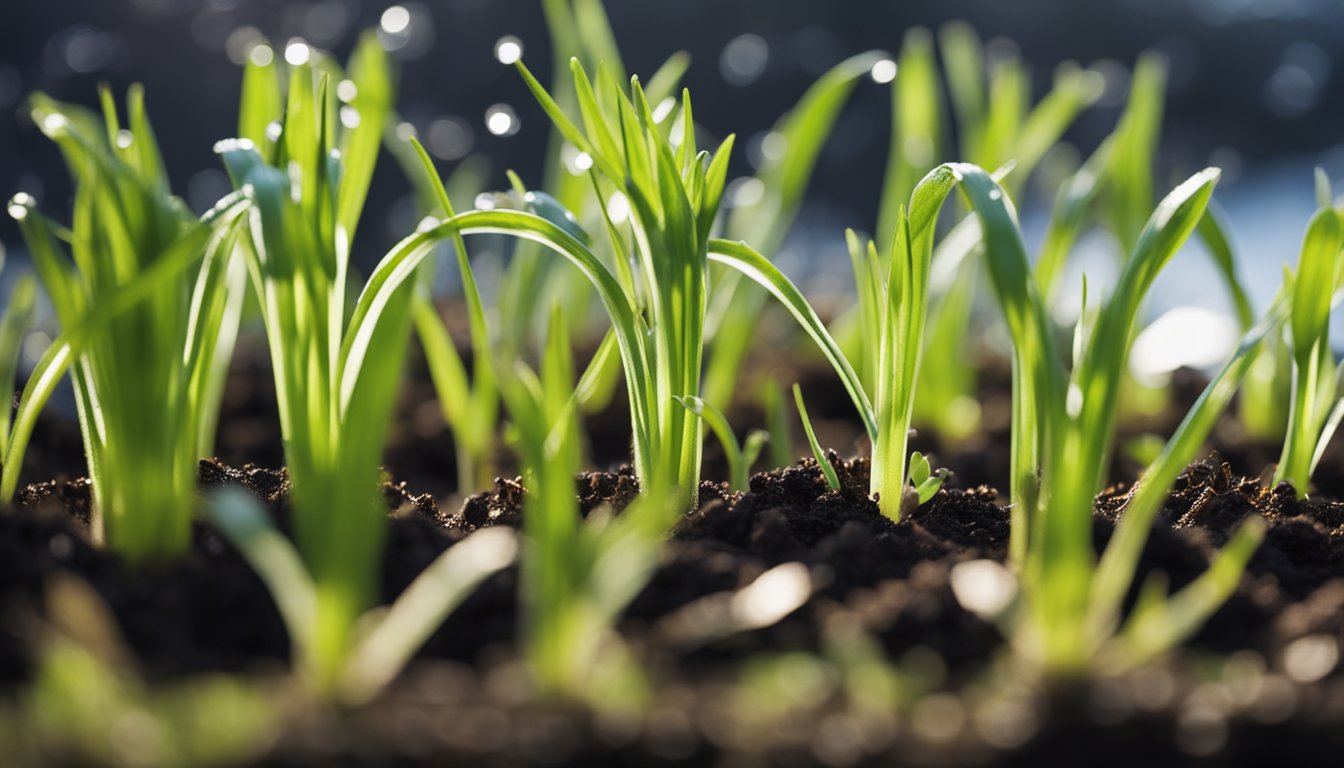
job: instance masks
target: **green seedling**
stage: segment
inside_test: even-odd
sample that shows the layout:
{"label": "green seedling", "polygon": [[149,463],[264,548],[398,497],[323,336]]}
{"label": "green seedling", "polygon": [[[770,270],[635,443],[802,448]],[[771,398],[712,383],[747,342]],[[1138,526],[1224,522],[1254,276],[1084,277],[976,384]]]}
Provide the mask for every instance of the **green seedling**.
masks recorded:
{"label": "green seedling", "polygon": [[[110,92],[103,90],[101,117],[38,94],[30,105],[35,123],[61,148],[76,185],[73,225],[67,230],[42,218],[30,197],[20,194],[10,204],[32,253],[35,268],[64,332],[38,364],[26,389],[7,448],[20,458],[38,410],[68,366],[71,370],[93,495],[93,535],[138,562],[177,555],[188,548],[198,458],[211,452],[223,383],[241,312],[245,275],[233,249],[242,225],[240,200],[228,198],[200,221],[171,193],[139,87],[130,90],[124,128]],[[11,499],[18,479],[16,471],[5,473],[0,496]]]}
{"label": "green seedling", "polygon": [[817,438],[805,405],[800,387],[794,383],[793,390],[794,401],[802,423],[809,446],[820,469],[829,487],[835,491],[841,490],[841,483],[837,473]]}
{"label": "green seedling", "polygon": [[587,701],[610,709],[614,698],[638,697],[642,687],[629,664],[622,664],[621,645],[612,628],[617,615],[651,578],[663,533],[658,521],[663,515],[642,513],[637,506],[667,502],[646,495],[613,519],[610,510],[598,510],[581,519],[574,480],[581,464],[576,387],[564,314],[557,303],[548,325],[548,337],[539,376],[519,361],[510,376],[501,378],[501,387],[523,465],[526,494],[524,522],[525,548],[521,577],[524,654],[533,677],[544,695]]}
{"label": "green seedling", "polygon": [[1289,481],[1301,499],[1309,492],[1311,475],[1344,413],[1339,403],[1344,403],[1338,392],[1340,378],[1329,340],[1329,321],[1335,293],[1344,279],[1344,214],[1332,207],[1328,181],[1321,172],[1318,177],[1323,205],[1311,219],[1304,237],[1296,275],[1290,276],[1290,299],[1289,346],[1292,358],[1293,386],[1289,418],[1282,454],[1274,476],[1275,482]]}
{"label": "green seedling", "polygon": [[[515,533],[503,527],[482,529],[452,546],[428,565],[388,608],[371,612],[359,619],[360,635],[347,644],[344,655],[331,663],[329,693],[350,704],[365,703],[392,681],[445,618],[488,577],[515,562],[518,547]],[[301,665],[320,660],[331,640],[320,636],[330,626],[323,623],[321,585],[309,577],[309,569],[290,541],[277,532],[252,495],[240,489],[226,489],[217,493],[208,506],[210,520],[242,554],[269,589],[289,634],[294,655]]]}
{"label": "green seedling", "polygon": [[[764,160],[752,182],[761,190],[760,200],[733,208],[726,222],[726,237],[752,243],[758,251],[773,258],[778,252],[795,219],[818,158],[845,105],[860,80],[869,75],[878,64],[885,62],[884,54],[874,51],[853,56],[839,63],[817,80],[790,111],[781,118],[763,140],[769,144],[762,149]],[[720,410],[728,410],[742,365],[753,340],[768,296],[728,269],[722,271],[709,317],[710,357],[705,373],[704,398]]]}

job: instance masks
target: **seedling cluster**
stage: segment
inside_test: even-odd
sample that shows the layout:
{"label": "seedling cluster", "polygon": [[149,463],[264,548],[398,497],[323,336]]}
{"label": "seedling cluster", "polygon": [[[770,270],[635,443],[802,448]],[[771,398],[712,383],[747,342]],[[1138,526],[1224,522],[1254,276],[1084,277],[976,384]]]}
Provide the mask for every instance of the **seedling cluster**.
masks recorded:
{"label": "seedling cluster", "polygon": [[[782,307],[836,371],[871,445],[867,498],[897,523],[935,498],[947,475],[909,445],[914,426],[957,440],[979,430],[970,336],[978,282],[986,276],[1011,344],[1011,549],[1006,564],[977,564],[975,574],[1013,585],[995,605],[966,600],[1001,625],[1020,660],[1060,677],[1147,661],[1185,640],[1232,592],[1264,531],[1254,518],[1233,535],[1202,577],[1170,596],[1158,580],[1143,584],[1137,606],[1123,610],[1147,535],[1178,474],[1196,457],[1241,384],[1266,368],[1292,386],[1276,478],[1310,493],[1312,471],[1344,414],[1328,319],[1344,274],[1344,223],[1325,179],[1296,267],[1263,317],[1254,315],[1211,201],[1219,170],[1200,170],[1155,201],[1153,161],[1161,115],[1163,64],[1149,56],[1136,65],[1127,107],[1114,132],[1059,185],[1045,238],[1032,258],[1013,202],[1070,125],[1099,96],[1099,74],[1074,65],[1061,67],[1048,94],[1033,104],[1026,69],[1018,59],[988,61],[970,28],[953,24],[938,36],[941,65],[927,31],[908,33],[898,58],[864,52],[826,72],[769,134],[777,144],[752,180],[763,192],[740,206],[726,197],[735,138],[709,142],[679,81],[689,62],[678,54],[647,81],[627,76],[599,3],[543,3],[564,63],[549,89],[519,60],[517,74],[555,126],[547,180],[537,189],[510,173],[510,188],[460,212],[420,143],[396,138],[392,67],[374,35],[362,39],[345,70],[324,53],[296,66],[255,55],[245,68],[237,134],[215,148],[236,189],[200,218],[170,192],[141,90],[129,91],[124,117],[106,90],[101,115],[34,95],[28,112],[64,155],[76,190],[68,227],[47,219],[27,194],[9,203],[62,332],[30,374],[16,413],[0,415],[0,498],[12,500],[37,414],[64,375],[73,384],[93,492],[93,537],[139,566],[181,556],[190,549],[192,516],[201,510],[263,577],[287,625],[300,677],[321,695],[363,702],[388,682],[448,613],[491,573],[520,562],[523,657],[538,691],[587,699],[606,659],[622,658],[615,621],[653,575],[664,538],[699,499],[705,426],[724,448],[731,491],[746,491],[767,439],[773,462],[790,459],[789,412],[780,382],[766,382],[769,431],[735,432],[755,328]],[[1137,482],[1108,547],[1098,556],[1092,544],[1093,498],[1108,486],[1132,345],[1154,280],[1194,235],[1207,243],[1246,336]],[[502,444],[517,458],[527,493],[521,535],[488,528],[449,548],[387,612],[373,612],[388,515],[377,493],[387,435],[412,332],[423,346],[457,451],[461,491],[484,491]],[[893,141],[873,234],[846,233],[857,299],[828,323],[775,262],[826,140],[850,95],[871,74],[892,89]],[[212,453],[224,381],[247,304],[258,306],[268,342],[291,494],[293,541],[278,532],[258,501],[236,490],[197,500],[196,461]],[[606,406],[622,380],[629,405],[632,465],[641,496],[627,508],[580,515],[573,478],[586,465],[581,415]],[[384,147],[401,160],[421,198],[424,219],[358,284],[349,261],[375,165]],[[1087,294],[1071,330],[1054,313],[1066,261],[1079,234],[1095,226],[1109,230],[1124,252],[1117,283],[1105,298]],[[436,255],[450,248],[463,287],[473,362],[468,367],[427,293]],[[34,310],[35,283],[27,277],[14,287],[0,322],[0,385],[13,388],[19,347]],[[466,237],[501,234],[519,242],[496,297],[481,292]],[[798,387],[793,400],[820,470],[837,493],[851,495],[817,438]],[[595,354],[577,371],[572,354],[593,339],[593,295],[603,314]],[[1253,387],[1242,396],[1272,411],[1282,385]]]}

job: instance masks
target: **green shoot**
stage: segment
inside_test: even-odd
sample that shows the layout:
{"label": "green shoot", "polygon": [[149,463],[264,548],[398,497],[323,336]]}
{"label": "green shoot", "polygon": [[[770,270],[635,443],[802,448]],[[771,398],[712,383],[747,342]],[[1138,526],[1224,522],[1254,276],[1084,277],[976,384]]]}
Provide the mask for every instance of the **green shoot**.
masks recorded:
{"label": "green shoot", "polygon": [[[651,576],[663,530],[649,525],[660,517],[629,508],[618,519],[596,512],[581,521],[574,480],[580,466],[579,436],[573,367],[569,349],[569,335],[560,305],[556,304],[550,318],[540,377],[520,362],[514,366],[514,376],[500,377],[501,393],[507,406],[522,461],[527,492],[524,520],[525,548],[521,577],[525,657],[533,677],[544,694],[597,702],[602,698],[593,687],[603,666],[604,653],[616,640],[611,630],[614,619]],[[634,505],[664,503],[646,496]]]}
{"label": "green shoot", "polygon": [[12,467],[15,474],[22,462],[21,452],[11,463],[11,426],[13,411],[11,404],[15,388],[15,381],[24,338],[31,324],[35,306],[37,285],[31,275],[26,275],[14,283],[0,321],[0,392],[6,399],[0,410],[0,475],[8,467]]}
{"label": "green shoot", "polygon": [[[455,544],[433,561],[407,588],[387,610],[371,613],[359,620],[362,633],[333,671],[338,694],[350,704],[368,701],[392,680],[448,615],[488,577],[515,562],[518,540],[508,528],[487,528]],[[311,659],[321,645],[320,586],[313,582],[300,556],[291,543],[273,527],[253,496],[237,488],[219,491],[207,507],[211,520],[254,568],[271,593],[287,629],[297,659]]]}
{"label": "green shoot", "polygon": [[[545,317],[541,310],[552,298],[561,301],[575,318],[586,317],[591,306],[591,291],[581,276],[560,268],[543,254],[535,243],[521,242],[501,280],[499,304],[510,309],[501,315],[500,343],[520,351],[529,347],[529,340]],[[589,71],[604,71],[619,83],[629,79],[601,0],[544,0],[542,8],[550,36],[554,76],[550,92],[556,103],[571,114],[578,109],[578,97],[569,68],[570,59],[576,59]],[[581,151],[557,128],[553,127],[548,143],[541,190],[563,210],[576,212],[576,221],[597,231],[605,227],[605,200],[613,191],[595,187],[577,164]],[[662,114],[662,105],[675,103],[678,86],[689,64],[689,56],[680,51],[668,58],[644,86],[646,101]],[[604,407],[609,401],[600,398],[613,392],[615,387],[599,387],[589,392],[593,399],[585,403],[585,411]],[[613,355],[603,370],[602,382],[615,382],[621,368]],[[605,253],[609,265],[621,268],[618,255]],[[582,326],[572,329],[580,332],[588,330]]]}
{"label": "green shoot", "polygon": [[[1114,433],[1118,390],[1142,302],[1158,273],[1195,229],[1219,174],[1211,169],[1197,174],[1164,198],[1140,234],[1116,288],[1086,333],[1080,334],[1074,370],[1066,376],[1012,208],[1002,188],[982,169],[965,163],[938,167],[917,187],[896,244],[904,240],[914,262],[928,262],[938,211],[953,189],[960,188],[979,221],[989,274],[1013,342],[1012,522],[1011,561],[1019,570],[1027,609],[1014,634],[1022,648],[1055,673],[1071,674],[1086,666],[1099,641],[1108,639],[1114,622],[1102,622],[1107,629],[1097,636],[1095,611],[1111,611],[1109,598],[1092,598],[1093,583],[1127,585],[1136,553],[1118,550],[1099,574],[1091,549],[1093,496],[1104,487]],[[1162,478],[1184,467],[1239,383],[1264,337],[1281,321],[1273,313],[1247,340],[1170,443],[1150,476],[1151,493],[1162,499],[1171,485]],[[876,443],[895,420],[882,413],[891,401],[880,396],[876,420],[854,372],[804,302],[761,265],[764,260],[743,247],[731,248],[713,245],[753,265],[759,282],[771,288],[817,341],[849,390]],[[1178,598],[1174,604],[1211,612],[1251,545],[1239,537],[1192,598]],[[1141,507],[1123,540],[1146,537],[1149,521]],[[1254,539],[1255,530],[1241,534]]]}
{"label": "green shoot", "polygon": [[[217,148],[234,182],[250,202],[250,229],[246,244],[247,263],[269,338],[287,464],[293,486],[296,538],[316,590],[315,636],[301,660],[316,686],[329,691],[350,650],[355,618],[368,608],[373,598],[386,515],[377,496],[379,465],[409,334],[413,284],[404,284],[393,302],[357,313],[346,325],[348,259],[391,102],[390,78],[384,53],[373,36],[365,36],[353,55],[350,77],[358,92],[350,106],[361,116],[356,128],[338,129],[328,77],[307,64],[292,68],[284,118],[260,144],[247,139],[222,142]],[[244,105],[269,104],[275,87],[259,85],[278,79],[274,63],[261,65],[254,57],[245,80]]]}
{"label": "green shoot", "polygon": [[[66,333],[39,363],[24,397],[8,449],[21,456],[36,413],[67,365],[71,367],[94,500],[93,535],[137,562],[180,554],[188,548],[197,459],[211,449],[223,381],[239,319],[245,276],[232,253],[240,222],[238,205],[228,202],[200,222],[170,193],[140,88],[132,88],[127,99],[127,126],[123,127],[111,94],[104,90],[102,117],[39,95],[32,100],[33,119],[60,148],[75,179],[74,226],[68,231],[55,227],[36,212],[30,198],[22,194],[9,204],[32,251],[36,271]],[[10,499],[17,482],[17,472],[8,472],[0,495]]]}
{"label": "green shoot", "polygon": [[[489,481],[493,471],[490,456],[493,449],[499,408],[491,350],[491,339],[486,323],[486,311],[469,260],[464,240],[460,234],[453,237],[452,243],[465,298],[471,342],[475,352],[470,380],[454,343],[428,296],[418,295],[414,310],[414,322],[446,420],[453,431],[456,450],[459,492],[465,495]],[[423,146],[413,138],[411,143],[424,171],[419,177],[432,191],[442,216],[451,217],[456,213],[447,192]]]}
{"label": "green shoot", "polygon": [[1344,266],[1344,226],[1340,212],[1330,207],[1326,191],[1327,204],[1312,217],[1305,234],[1297,271],[1291,282],[1290,346],[1293,365],[1293,387],[1289,421],[1282,454],[1274,477],[1275,482],[1289,481],[1301,498],[1308,493],[1312,471],[1323,447],[1333,432],[1327,420],[1335,402],[1338,375],[1329,342],[1329,320],[1333,294]]}
{"label": "green shoot", "polygon": [[[593,173],[620,190],[631,203],[633,232],[647,319],[630,293],[629,274],[619,296],[603,296],[620,344],[635,432],[635,467],[644,491],[691,493],[698,486],[700,466],[700,419],[676,403],[676,397],[699,396],[706,299],[707,240],[723,191],[731,138],[712,156],[696,152],[689,97],[683,94],[681,123],[686,127],[676,147],[654,119],[638,79],[632,79],[629,97],[608,74],[597,86],[609,101],[604,108],[582,67],[575,60],[571,65],[585,129],[577,128],[521,62],[517,66],[535,96],[566,137],[594,160]],[[588,278],[619,285],[623,283],[598,263],[602,275]],[[622,240],[609,228],[613,246]]]}
{"label": "green shoot", "polygon": [[[854,87],[883,59],[879,52],[869,52],[844,59],[815,82],[793,108],[780,119],[769,134],[771,146],[755,178],[762,190],[761,198],[753,204],[733,208],[726,224],[727,237],[751,243],[762,253],[772,257],[779,251],[797,213],[821,151]],[[738,274],[727,271],[718,285],[710,313],[711,355],[705,378],[705,399],[721,410],[729,407],[739,371],[753,339],[767,295],[742,282]]]}
{"label": "green shoot", "polygon": [[831,489],[837,491],[841,490],[841,484],[837,473],[819,442],[816,436],[803,399],[800,387],[795,383],[793,387],[794,400],[811,450],[819,467]]}
{"label": "green shoot", "polygon": [[684,397],[677,400],[693,413],[702,418],[721,443],[729,468],[729,482],[732,489],[738,491],[746,491],[749,487],[750,470],[758,458],[769,437],[769,433],[762,430],[754,430],[748,434],[744,442],[740,444],[725,416],[705,400],[697,397]]}
{"label": "green shoot", "polygon": [[937,492],[942,486],[948,474],[946,468],[933,471],[929,461],[922,453],[916,451],[911,453],[908,474],[913,487],[910,492],[914,494],[916,507],[927,503]]}

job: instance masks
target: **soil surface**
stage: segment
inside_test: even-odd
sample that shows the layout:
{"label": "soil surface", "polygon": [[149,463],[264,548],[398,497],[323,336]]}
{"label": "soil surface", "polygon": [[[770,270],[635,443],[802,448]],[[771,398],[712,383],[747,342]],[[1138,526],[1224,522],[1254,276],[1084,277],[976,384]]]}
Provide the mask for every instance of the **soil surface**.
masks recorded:
{"label": "soil surface", "polygon": [[[983,432],[955,446],[918,434],[914,445],[954,472],[946,488],[900,523],[892,523],[867,496],[867,462],[837,460],[843,490],[830,491],[813,461],[754,476],[746,494],[704,482],[698,504],[670,535],[652,579],[619,619],[621,634],[653,683],[653,704],[642,714],[539,708],[526,698],[514,649],[519,630],[516,568],[492,576],[435,631],[407,672],[373,703],[352,711],[295,714],[259,765],[947,765],[1134,764],[1137,759],[1215,765],[1334,764],[1344,745],[1344,502],[1344,450],[1332,446],[1317,473],[1318,496],[1299,502],[1289,487],[1270,488],[1262,475],[1277,447],[1250,444],[1225,427],[1211,441],[1218,452],[1180,477],[1145,547],[1136,583],[1159,571],[1178,589],[1204,571],[1211,555],[1248,516],[1263,516],[1269,531],[1234,595],[1174,657],[1153,667],[1068,688],[1047,687],[1011,670],[999,629],[960,607],[950,584],[952,566],[973,559],[1005,558],[1009,518],[997,488],[1007,483],[1006,371],[991,369],[982,378]],[[24,488],[14,509],[0,515],[0,704],[34,677],[36,640],[53,617],[47,591],[55,578],[70,575],[86,583],[106,606],[137,673],[159,683],[219,670],[276,679],[289,662],[289,641],[270,595],[246,563],[209,526],[197,525],[189,557],[137,570],[88,541],[89,495],[77,426],[57,413],[41,417],[23,477],[46,480]],[[459,500],[453,446],[421,361],[413,355],[387,454],[389,530],[382,568],[382,600],[390,602],[439,554],[482,526],[521,524],[527,494],[517,479],[497,479],[490,491]],[[283,461],[264,347],[243,345],[231,373],[221,422],[220,459],[200,463],[200,486],[242,485],[260,497],[280,529],[288,533],[288,486]],[[777,565],[805,565],[814,590],[804,605],[769,626],[707,641],[690,639],[703,612]],[[589,456],[604,471],[580,475],[575,488],[585,514],[605,504],[619,513],[639,490],[627,467],[629,416],[619,393],[608,409],[586,418]],[[822,439],[847,454],[868,453],[846,395],[825,366],[806,362],[773,372],[786,382],[801,381]],[[1202,385],[1183,374],[1175,381],[1170,412],[1128,426],[1120,440],[1150,432],[1166,435]],[[1094,544],[1105,546],[1130,489],[1120,482],[1096,499]],[[763,414],[744,406],[729,415],[743,429],[763,425]],[[705,477],[723,477],[722,454],[707,441]],[[1118,450],[1112,478],[1132,479],[1139,465]],[[515,472],[501,451],[500,472]]]}
{"label": "soil surface", "polygon": [[[497,678],[516,668],[510,649],[517,633],[516,570],[490,578],[429,640],[410,671],[375,703],[349,713],[306,718],[279,741],[266,764],[433,764],[450,759],[517,764],[853,764],[899,757],[902,762],[1031,764],[1072,754],[1095,762],[1099,743],[1118,764],[1152,756],[1208,755],[1219,764],[1256,764],[1300,750],[1305,761],[1344,746],[1344,674],[1336,658],[1344,630],[1344,503],[1297,500],[1291,488],[1242,477],[1217,457],[1191,466],[1179,480],[1144,553],[1139,576],[1161,570],[1180,588],[1207,567],[1209,556],[1248,515],[1265,517],[1269,532],[1235,594],[1171,664],[1069,690],[1015,689],[1009,705],[975,698],[1004,662],[999,631],[959,606],[949,583],[950,568],[965,559],[1005,557],[1009,519],[990,488],[944,490],[899,524],[884,518],[866,495],[866,461],[839,462],[844,489],[831,492],[813,461],[753,477],[750,492],[734,495],[718,484],[703,483],[699,507],[673,531],[654,577],[621,618],[622,632],[659,683],[654,716],[629,721],[562,710],[535,710],[504,692]],[[269,594],[240,557],[208,527],[198,527],[190,557],[138,571],[87,542],[88,484],[80,480],[28,485],[13,513],[0,516],[0,675],[10,691],[33,673],[32,642],[45,614],[44,586],[58,573],[82,578],[107,605],[141,671],[152,680],[169,680],[204,671],[275,672],[287,662],[288,640]],[[862,639],[919,683],[906,711],[889,721],[853,707],[852,693],[837,685],[780,719],[739,714],[731,684],[744,664],[769,659],[834,657],[837,633]],[[502,481],[448,513],[400,483],[383,487],[391,518],[382,576],[383,599],[392,600],[438,554],[481,526],[520,524],[526,493],[515,479]],[[772,626],[688,646],[677,624],[699,600],[745,587],[769,568],[794,561],[807,566],[816,590],[803,606]],[[283,471],[201,463],[200,485],[240,484],[257,494],[287,532],[287,482]],[[628,472],[606,472],[578,477],[577,491],[585,512],[606,503],[619,513],[638,490]],[[1127,491],[1117,486],[1097,499],[1094,531],[1098,548],[1106,543]],[[1300,660],[1304,639],[1336,654],[1322,666]],[[1228,658],[1254,682],[1229,683]]]}

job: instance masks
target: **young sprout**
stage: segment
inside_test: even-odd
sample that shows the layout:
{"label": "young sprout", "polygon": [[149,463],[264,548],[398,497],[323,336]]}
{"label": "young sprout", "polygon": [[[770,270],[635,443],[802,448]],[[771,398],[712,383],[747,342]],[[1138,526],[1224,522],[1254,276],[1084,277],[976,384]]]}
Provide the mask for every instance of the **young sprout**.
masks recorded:
{"label": "young sprout", "polygon": [[[1066,374],[1055,344],[1055,334],[1036,286],[1021,233],[1006,193],[986,171],[966,163],[935,168],[917,187],[897,238],[897,252],[906,247],[914,264],[928,261],[938,211],[954,189],[960,188],[979,222],[988,272],[1013,342],[1012,525],[1010,560],[1021,583],[1022,606],[1009,629],[1020,651],[1056,674],[1073,674],[1085,668],[1100,648],[1127,647],[1131,656],[1149,654],[1183,638],[1229,594],[1262,532],[1254,523],[1238,532],[1206,575],[1167,602],[1150,596],[1138,621],[1121,630],[1117,642],[1115,613],[1130,581],[1152,518],[1181,468],[1190,460],[1234,392],[1262,341],[1284,320],[1282,299],[1250,334],[1226,368],[1216,377],[1146,477],[1099,568],[1092,551],[1093,496],[1104,488],[1114,435],[1118,390],[1142,302],[1158,273],[1195,229],[1219,175],[1215,169],[1204,170],[1176,188],[1159,205],[1142,232],[1112,294],[1080,341],[1073,370]],[[802,301],[776,282],[767,279],[835,366],[867,424],[881,423],[887,430],[895,419],[873,415],[854,372]],[[882,433],[870,427],[876,445]]]}
{"label": "young sprout", "polygon": [[1289,420],[1282,453],[1274,478],[1275,482],[1290,481],[1301,499],[1309,491],[1311,475],[1339,421],[1334,403],[1342,402],[1337,394],[1339,377],[1329,340],[1329,322],[1334,294],[1344,275],[1344,223],[1340,212],[1330,206],[1329,182],[1324,180],[1323,206],[1311,219],[1304,237],[1296,275],[1291,277],[1290,347],[1292,358],[1293,386]]}
{"label": "young sprout", "polygon": [[697,152],[688,94],[683,94],[681,121],[685,129],[675,150],[663,127],[655,120],[638,79],[632,79],[629,96],[612,77],[599,68],[598,93],[577,60],[571,63],[584,129],[575,126],[520,60],[517,66],[537,99],[566,137],[593,159],[593,184],[614,186],[630,201],[635,260],[640,268],[637,279],[629,269],[622,245],[624,238],[608,223],[610,240],[618,253],[618,277],[600,265],[600,275],[589,274],[604,294],[608,285],[619,290],[602,297],[612,318],[626,376],[634,433],[634,464],[643,489],[658,495],[676,491],[688,502],[700,479],[701,419],[678,404],[677,397],[699,396],[705,311],[708,232],[714,220],[723,191],[731,137],[712,155]]}
{"label": "young sprout", "polygon": [[[760,141],[761,165],[750,183],[761,191],[758,199],[733,206],[726,222],[726,237],[752,243],[758,251],[773,258],[777,254],[796,217],[819,156],[853,90],[884,58],[884,53],[873,51],[853,56],[837,64],[815,82],[792,109],[781,117]],[[729,407],[742,364],[753,340],[768,295],[743,281],[737,273],[723,270],[709,315],[710,358],[705,372],[704,398],[722,411]]]}
{"label": "young sprout", "polygon": [[[447,549],[425,568],[389,608],[360,617],[361,636],[353,640],[331,670],[331,693],[350,703],[362,703],[372,698],[399,673],[443,621],[483,580],[515,562],[518,548],[516,535],[508,528],[494,527],[478,531]],[[322,633],[330,631],[321,614],[323,598],[321,585],[314,582],[298,551],[273,526],[252,495],[240,489],[227,489],[218,492],[206,507],[211,521],[241,553],[270,590],[289,635],[294,654],[301,668],[321,653]]]}
{"label": "young sprout", "polygon": [[806,435],[809,446],[822,473],[831,489],[837,491],[841,489],[841,482],[835,469],[826,455],[817,438],[805,405],[799,385],[795,383],[793,387],[794,400]]}
{"label": "young sprout", "polygon": [[[551,313],[540,375],[516,361],[511,376],[500,377],[501,392],[508,411],[523,468],[527,492],[524,515],[525,555],[522,562],[521,585],[524,654],[531,674],[545,695],[598,702],[602,698],[593,686],[613,659],[608,652],[617,641],[611,628],[615,618],[651,576],[663,530],[646,524],[657,518],[629,508],[613,519],[610,510],[594,511],[585,521],[579,514],[575,478],[580,466],[578,407],[567,325],[559,303]],[[634,504],[665,503],[646,497]]]}
{"label": "young sprout", "polygon": [[[9,450],[20,457],[37,412],[66,368],[70,365],[93,493],[93,535],[137,562],[176,555],[188,548],[197,461],[211,450],[222,385],[238,325],[246,274],[233,254],[243,208],[238,198],[226,199],[201,222],[170,192],[140,87],[131,88],[124,128],[110,92],[102,91],[102,117],[37,94],[30,105],[34,121],[60,148],[75,179],[74,224],[68,231],[51,224],[37,212],[30,196],[18,195],[10,204],[32,253],[35,268],[64,331],[34,370],[17,416]],[[11,498],[17,483],[17,471],[5,472],[0,497]]]}
{"label": "young sprout", "polygon": [[[550,259],[535,242],[520,242],[500,279],[498,303],[509,311],[501,313],[500,344],[521,351],[532,348],[545,318],[544,308],[557,299],[577,321],[570,328],[580,335],[590,330],[589,323],[577,319],[591,319],[592,293],[584,278]],[[578,98],[569,66],[570,59],[576,59],[591,72],[600,66],[620,83],[629,79],[601,0],[545,0],[541,5],[552,44],[553,80],[549,91],[558,105],[572,115],[578,108]],[[587,172],[593,159],[574,145],[558,128],[551,127],[540,190],[562,210],[574,212],[577,223],[596,232],[605,229],[606,201],[613,190],[595,188]],[[691,58],[679,51],[668,57],[643,86],[654,116],[669,127],[673,122],[672,105]],[[582,404],[586,413],[607,407],[622,372],[618,354],[603,357],[604,366]],[[611,267],[619,269],[616,255],[599,250],[598,254]]]}
{"label": "young sprout", "polygon": [[[412,283],[404,282],[394,299],[378,307],[358,308],[347,324],[348,259],[392,99],[385,55],[373,36],[366,35],[354,53],[349,76],[357,91],[351,106],[361,117],[354,128],[339,129],[329,77],[308,63],[292,67],[284,115],[260,142],[246,138],[221,142],[217,148],[234,182],[250,202],[247,264],[267,328],[288,471],[293,485],[294,521],[298,546],[314,584],[316,629],[300,660],[318,687],[329,691],[350,653],[355,619],[372,605],[387,513],[377,494],[379,467],[409,333]],[[279,86],[276,63],[249,62],[243,97],[245,117],[274,107]]]}
{"label": "young sprout", "polygon": [[909,468],[907,473],[913,487],[906,490],[906,497],[904,501],[907,511],[927,503],[937,492],[942,486],[948,474],[946,469],[933,470],[929,461],[922,453],[916,451],[911,453]]}
{"label": "young sprout", "polygon": [[763,430],[754,430],[749,433],[743,443],[739,443],[726,417],[706,400],[692,396],[678,398],[678,401],[691,412],[701,417],[719,440],[724,451],[729,468],[730,487],[737,491],[746,491],[749,487],[750,472],[769,438],[769,433]]}
{"label": "young sprout", "polygon": [[22,450],[16,454],[11,453],[12,438],[11,427],[13,412],[11,405],[24,338],[31,324],[36,300],[36,283],[32,275],[25,275],[13,284],[0,321],[0,393],[7,399],[0,409],[0,477],[9,469],[16,475],[23,459]]}

